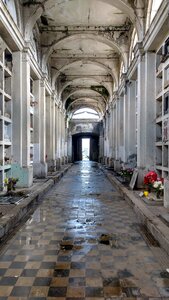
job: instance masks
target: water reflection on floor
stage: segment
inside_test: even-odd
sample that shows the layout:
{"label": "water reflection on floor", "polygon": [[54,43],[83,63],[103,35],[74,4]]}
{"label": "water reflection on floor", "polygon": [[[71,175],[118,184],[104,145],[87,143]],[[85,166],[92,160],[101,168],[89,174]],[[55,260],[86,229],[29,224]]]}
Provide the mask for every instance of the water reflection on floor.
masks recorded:
{"label": "water reflection on floor", "polygon": [[97,164],[85,161],[74,165],[62,179],[45,197],[43,202],[25,224],[10,241],[4,253],[0,258],[0,299],[84,299],[92,300],[115,299],[140,299],[169,297],[169,277],[166,271],[162,270],[157,259],[142,237],[137,218],[132,210],[113,187],[101,171],[97,168]]}

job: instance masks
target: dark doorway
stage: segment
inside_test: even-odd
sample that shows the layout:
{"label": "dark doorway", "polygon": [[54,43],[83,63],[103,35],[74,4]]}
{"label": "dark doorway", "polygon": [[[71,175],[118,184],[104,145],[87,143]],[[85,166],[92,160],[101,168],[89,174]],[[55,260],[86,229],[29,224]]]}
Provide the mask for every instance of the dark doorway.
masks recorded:
{"label": "dark doorway", "polygon": [[80,161],[83,159],[82,146],[82,140],[84,139],[88,139],[90,140],[89,145],[90,143],[89,152],[89,160],[92,161],[98,161],[99,155],[99,137],[95,135],[91,134],[77,134],[72,136],[72,161]]}

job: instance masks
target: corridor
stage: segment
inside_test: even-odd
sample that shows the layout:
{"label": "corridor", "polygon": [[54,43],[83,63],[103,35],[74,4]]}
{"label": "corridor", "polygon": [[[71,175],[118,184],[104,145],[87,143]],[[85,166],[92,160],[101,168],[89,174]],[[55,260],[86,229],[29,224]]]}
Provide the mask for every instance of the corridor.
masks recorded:
{"label": "corridor", "polygon": [[[155,253],[161,251],[158,245],[148,246],[143,236],[137,217],[133,211],[121,197],[95,163],[85,161],[80,163],[76,163],[67,173],[44,197],[43,201],[34,213],[3,248],[1,252],[0,263],[0,299],[16,299],[20,300],[33,299],[43,300],[48,299],[73,299],[80,300],[85,299],[89,300],[118,299],[142,299],[146,297],[162,299],[169,296],[169,275],[159,262]],[[153,247],[157,251],[152,251]]]}

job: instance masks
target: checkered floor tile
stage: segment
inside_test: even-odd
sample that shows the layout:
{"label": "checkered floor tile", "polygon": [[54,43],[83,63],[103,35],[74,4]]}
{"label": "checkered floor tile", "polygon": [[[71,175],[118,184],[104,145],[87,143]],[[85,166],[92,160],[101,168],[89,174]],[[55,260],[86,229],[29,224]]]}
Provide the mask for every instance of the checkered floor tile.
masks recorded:
{"label": "checkered floor tile", "polygon": [[[126,299],[130,300],[137,299],[169,299],[169,276],[161,270],[159,263],[140,233],[137,218],[133,211],[117,192],[106,178],[103,173],[92,164],[88,162],[74,165],[59,183],[46,194],[43,201],[26,223],[11,239],[5,247],[0,258],[0,300],[5,299],[36,299],[41,300],[48,299],[69,300],[73,299],[80,300]],[[107,242],[101,238],[107,237]]]}

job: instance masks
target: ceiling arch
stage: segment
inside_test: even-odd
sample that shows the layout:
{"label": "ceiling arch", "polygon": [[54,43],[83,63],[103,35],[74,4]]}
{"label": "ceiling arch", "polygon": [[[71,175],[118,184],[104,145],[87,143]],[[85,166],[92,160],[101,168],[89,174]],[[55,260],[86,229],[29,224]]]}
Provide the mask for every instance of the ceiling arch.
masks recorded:
{"label": "ceiling arch", "polygon": [[[74,107],[94,105],[95,109],[99,105],[102,112],[105,112],[107,103],[111,102],[113,93],[117,91],[119,85],[120,71],[120,65],[124,66],[123,72],[126,73],[129,62],[129,52],[132,32],[134,28],[138,34],[138,39],[141,40],[144,26],[143,25],[145,1],[141,0],[56,0],[48,0],[30,1],[28,0],[24,6],[25,14],[25,30],[26,40],[30,39],[32,30],[36,25],[39,33],[42,58],[42,70],[48,74],[52,82],[52,88],[57,94],[58,100],[64,104],[66,109],[72,110]],[[105,91],[108,95],[104,98],[103,95]],[[102,90],[103,94],[95,93]],[[95,92],[93,90],[94,86]]]}
{"label": "ceiling arch", "polygon": [[73,80],[69,81],[64,84],[63,85],[61,88],[59,92],[59,98],[60,98],[65,89],[69,86],[73,86],[75,85],[82,84],[83,80],[85,82],[85,86],[91,86],[91,84],[93,85],[104,86],[105,90],[106,89],[110,96],[112,96],[112,88],[110,88],[106,83],[105,84],[103,80],[98,80],[93,77],[94,78],[89,77],[91,78],[85,77],[81,77],[83,78],[74,78]]}
{"label": "ceiling arch", "polygon": [[68,94],[63,100],[63,104],[65,107],[65,104],[68,98],[72,96],[77,94],[78,95],[79,95],[85,99],[85,98],[89,97],[90,94],[90,97],[95,97],[99,99],[100,97],[103,101],[103,103],[104,101],[106,105],[107,99],[102,95],[100,95],[102,94],[98,92],[91,89],[77,89],[73,91]]}
{"label": "ceiling arch", "polygon": [[[64,3],[66,4],[72,1],[73,0],[58,0],[56,4],[56,0],[48,0],[42,3],[38,3],[40,4],[33,10],[31,15],[28,19],[25,25],[25,37],[28,41],[29,40],[30,34],[36,22],[41,16],[44,12],[50,9],[54,9],[52,8],[56,5],[60,5]],[[120,10],[128,16],[136,28],[137,31],[139,36],[140,36],[142,31],[140,23],[134,10],[125,0],[113,0],[115,1],[109,0],[96,0],[98,1],[107,4],[116,8]]]}
{"label": "ceiling arch", "polygon": [[83,97],[81,98],[77,98],[72,101],[68,106],[67,108],[67,112],[68,114],[72,112],[72,111],[76,111],[77,109],[84,108],[91,108],[99,112],[103,115],[104,113],[105,108],[100,104],[102,103],[99,103],[96,99],[89,97],[91,98],[86,98],[84,102],[84,98]]}
{"label": "ceiling arch", "polygon": [[115,85],[116,87],[118,83],[118,79],[115,76],[112,70],[108,67],[101,63],[95,61],[87,60],[89,59],[86,59],[82,60],[77,60],[73,62],[68,64],[69,65],[65,65],[57,71],[55,73],[52,79],[53,85],[54,86],[57,79],[59,75],[65,71],[65,70],[69,68],[70,71],[71,67],[81,65],[90,64],[98,67],[104,71],[105,71],[105,74],[107,74],[111,75],[112,78],[115,83]]}
{"label": "ceiling arch", "polygon": [[114,41],[113,40],[110,35],[110,39],[108,36],[99,34],[97,35],[90,33],[78,33],[68,36],[64,37],[57,41],[53,41],[51,46],[49,47],[48,48],[46,53],[44,54],[43,59],[43,65],[46,65],[50,56],[56,47],[61,46],[67,43],[67,42],[79,40],[87,39],[100,42],[110,47],[116,51],[120,54],[124,64],[126,70],[127,68],[128,58],[126,53],[123,48],[121,48],[119,44]]}

